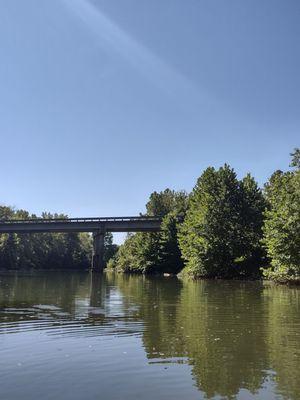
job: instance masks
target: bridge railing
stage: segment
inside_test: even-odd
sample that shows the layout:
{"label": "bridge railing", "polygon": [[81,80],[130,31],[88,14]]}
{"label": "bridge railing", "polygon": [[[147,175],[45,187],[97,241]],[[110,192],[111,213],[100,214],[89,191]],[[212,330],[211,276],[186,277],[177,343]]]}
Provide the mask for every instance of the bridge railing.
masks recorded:
{"label": "bridge railing", "polygon": [[129,216],[125,217],[104,217],[72,218],[44,218],[22,219],[0,219],[0,224],[15,224],[22,223],[22,224],[26,223],[30,224],[35,223],[41,223],[41,224],[45,223],[49,224],[50,223],[56,223],[60,222],[67,223],[71,223],[102,222],[117,222],[140,221],[152,221],[156,222],[162,220],[162,217],[156,216]]}

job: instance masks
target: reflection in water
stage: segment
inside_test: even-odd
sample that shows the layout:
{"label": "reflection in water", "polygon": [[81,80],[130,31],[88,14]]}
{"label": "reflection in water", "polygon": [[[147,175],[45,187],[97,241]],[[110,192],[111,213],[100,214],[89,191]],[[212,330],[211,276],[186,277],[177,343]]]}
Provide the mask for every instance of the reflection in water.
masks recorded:
{"label": "reflection in water", "polygon": [[[24,275],[20,274],[1,276],[0,305],[0,333],[11,333],[19,331],[23,332],[30,330],[44,329],[51,330],[50,334],[71,335],[81,335],[134,334],[138,332],[129,309],[124,307],[121,294],[116,287],[107,285],[105,277],[98,274],[75,273],[65,272],[37,273]],[[125,323],[130,320],[130,324]]]}
{"label": "reflection in water", "polygon": [[[14,363],[13,350],[24,351],[24,358],[30,360],[30,368],[33,376],[46,356],[42,351],[51,347],[51,354],[47,355],[47,372],[56,382],[58,392],[46,398],[59,398],[59,384],[63,391],[70,378],[64,370],[65,360],[59,360],[53,346],[67,347],[78,359],[77,365],[74,361],[70,364],[73,376],[85,374],[90,383],[88,390],[84,385],[78,386],[78,397],[95,398],[95,386],[100,376],[102,390],[106,398],[152,398],[159,393],[159,399],[176,398],[220,398],[237,399],[265,398],[300,399],[300,290],[282,287],[253,282],[205,281],[194,282],[178,280],[174,278],[155,278],[109,274],[105,276],[82,273],[58,272],[38,272],[30,274],[8,274],[0,277],[0,368]],[[24,392],[12,391],[7,379],[21,379],[20,374],[11,368],[4,384],[6,399],[17,399]],[[41,345],[41,355],[32,355],[33,337]],[[39,388],[38,381],[27,396],[36,396]],[[93,354],[87,352],[87,339],[96,350]],[[128,346],[131,356],[121,350],[121,346]],[[7,344],[3,338],[19,338]],[[114,381],[116,385],[107,385],[105,379]],[[60,368],[60,375],[56,377],[56,368]],[[190,380],[189,373],[193,376],[194,385]],[[65,392],[60,398],[69,398]],[[91,365],[90,373],[86,372]]]}

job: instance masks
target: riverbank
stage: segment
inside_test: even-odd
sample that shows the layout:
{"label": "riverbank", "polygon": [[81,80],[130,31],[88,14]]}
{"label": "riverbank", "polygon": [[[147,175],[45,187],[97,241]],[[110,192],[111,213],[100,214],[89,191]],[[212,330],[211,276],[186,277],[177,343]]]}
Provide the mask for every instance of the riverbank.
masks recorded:
{"label": "riverbank", "polygon": [[157,233],[140,233],[129,235],[113,259],[109,261],[109,267],[129,273],[158,274],[182,274],[193,278],[228,279],[270,279],[280,283],[298,283],[300,274],[300,149],[296,149],[291,155],[291,169],[285,172],[276,170],[262,189],[249,173],[240,180],[235,171],[227,164],[218,169],[211,167],[206,168],[197,180],[191,193],[167,189],[162,192],[152,192],[146,205],[146,215],[160,215],[162,219],[161,231]]}
{"label": "riverbank", "polygon": [[262,276],[258,277],[238,277],[228,278],[216,277],[212,278],[206,277],[196,277],[188,275],[187,273],[183,271],[178,274],[164,273],[158,274],[160,273],[152,273],[144,274],[140,272],[128,272],[118,271],[114,269],[105,269],[105,272],[109,274],[117,274],[131,276],[161,277],[168,278],[174,278],[182,280],[193,281],[206,281],[211,282],[216,281],[235,282],[233,281],[240,282],[260,282],[270,284],[292,286],[300,286],[300,277],[296,277],[292,279],[288,279],[284,277],[280,280],[281,279],[268,279]]}

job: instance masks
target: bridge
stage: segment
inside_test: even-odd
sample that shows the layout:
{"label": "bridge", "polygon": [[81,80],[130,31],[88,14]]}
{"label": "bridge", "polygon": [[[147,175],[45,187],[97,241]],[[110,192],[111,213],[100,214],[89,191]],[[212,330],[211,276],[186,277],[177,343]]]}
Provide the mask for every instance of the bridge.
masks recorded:
{"label": "bridge", "polygon": [[141,216],[133,216],[129,217],[113,217],[79,218],[61,218],[49,219],[43,218],[20,220],[15,219],[7,220],[0,220],[0,234],[7,233],[31,234],[32,233],[59,232],[63,233],[74,232],[89,232],[93,234],[93,246],[92,269],[96,271],[102,271],[104,267],[104,261],[103,257],[104,249],[104,237],[106,232],[156,232],[160,230],[162,220],[161,217]]}

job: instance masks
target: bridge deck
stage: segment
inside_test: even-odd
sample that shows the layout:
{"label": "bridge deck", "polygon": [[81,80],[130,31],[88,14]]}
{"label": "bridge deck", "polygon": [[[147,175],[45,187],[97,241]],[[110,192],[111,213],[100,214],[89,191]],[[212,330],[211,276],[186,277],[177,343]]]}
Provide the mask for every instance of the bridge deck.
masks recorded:
{"label": "bridge deck", "polygon": [[50,232],[122,232],[154,232],[160,230],[161,222],[161,217],[137,216],[132,216],[130,217],[106,217],[76,218],[36,219],[20,220],[0,220],[0,233],[27,233]]}

